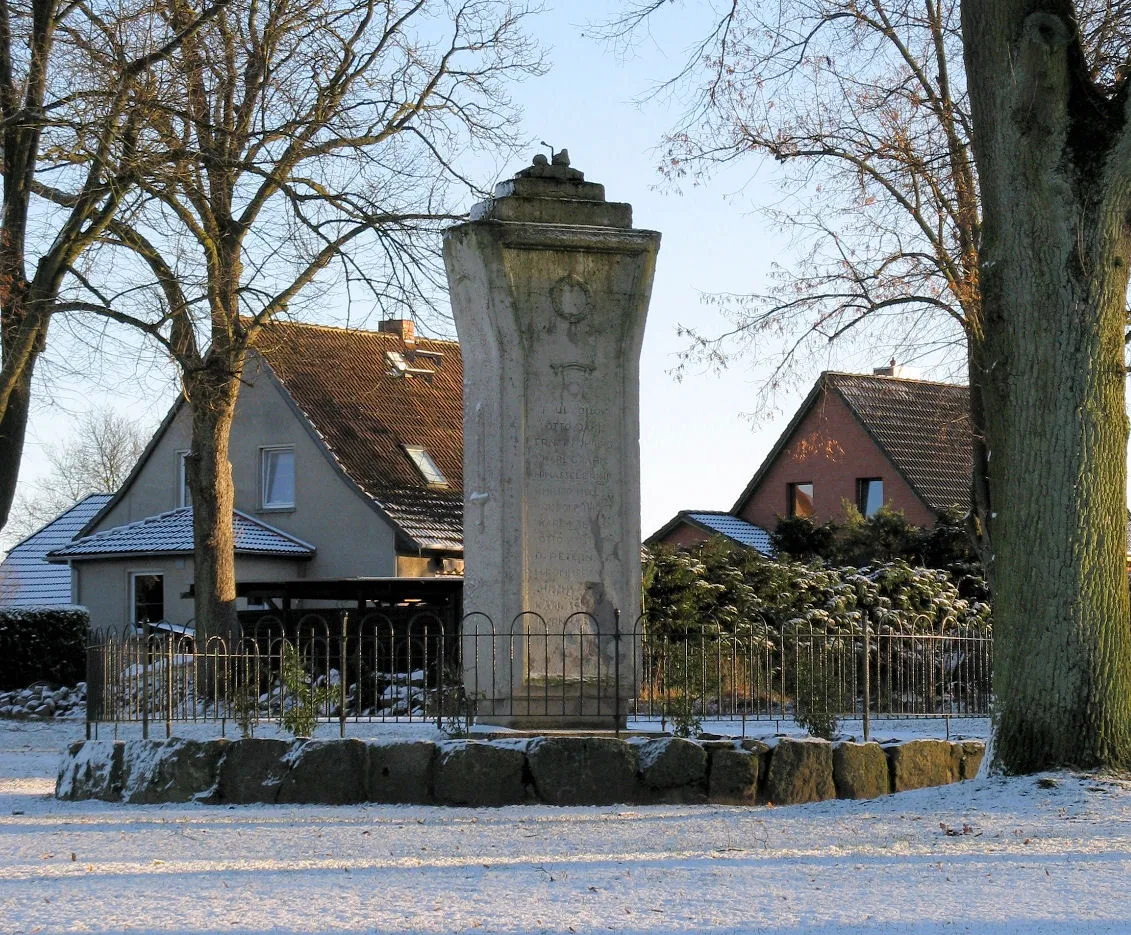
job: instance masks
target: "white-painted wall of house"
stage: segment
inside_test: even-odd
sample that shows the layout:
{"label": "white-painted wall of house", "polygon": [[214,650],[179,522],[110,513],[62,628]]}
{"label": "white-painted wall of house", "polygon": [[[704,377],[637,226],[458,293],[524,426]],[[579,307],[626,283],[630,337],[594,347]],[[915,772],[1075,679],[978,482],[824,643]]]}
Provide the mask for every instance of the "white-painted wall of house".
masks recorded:
{"label": "white-painted wall of house", "polygon": [[[193,601],[181,596],[187,593],[193,582],[193,562],[191,558],[167,556],[88,561],[78,561],[73,564],[75,602],[88,607],[93,628],[121,630],[133,624],[130,602],[130,577],[132,573],[155,572],[163,576],[165,619],[177,626],[191,625],[194,617]],[[304,562],[245,556],[237,559],[237,578],[244,580],[287,580],[302,576]],[[245,609],[245,603],[241,598],[238,608]]]}
{"label": "white-painted wall of house", "polygon": [[[391,576],[397,574],[393,528],[335,467],[258,358],[253,354],[247,366],[233,424],[230,445],[236,508],[266,523],[316,546],[316,557],[306,565],[308,577]],[[189,448],[191,427],[188,408],[183,406],[122,498],[99,523],[96,530],[104,530],[178,507],[178,453]],[[293,510],[265,510],[260,507],[260,449],[265,446],[294,446],[295,455],[295,504]]]}
{"label": "white-painted wall of house", "polygon": [[[398,573],[393,527],[337,469],[258,358],[252,354],[237,405],[230,441],[236,508],[316,547],[313,561],[237,557],[237,580],[277,580],[300,577],[335,578],[362,576],[392,576]],[[119,626],[129,618],[129,571],[160,569],[165,576],[166,614],[172,623],[186,623],[192,616],[192,602],[179,599],[192,582],[192,559],[157,559],[78,561],[74,566],[74,599],[90,609],[93,626]],[[127,491],[91,532],[102,531],[179,507],[179,453],[189,449],[191,425],[188,408],[183,405],[154,447]],[[295,503],[292,510],[267,510],[260,505],[260,450],[266,446],[293,446],[295,457]]]}

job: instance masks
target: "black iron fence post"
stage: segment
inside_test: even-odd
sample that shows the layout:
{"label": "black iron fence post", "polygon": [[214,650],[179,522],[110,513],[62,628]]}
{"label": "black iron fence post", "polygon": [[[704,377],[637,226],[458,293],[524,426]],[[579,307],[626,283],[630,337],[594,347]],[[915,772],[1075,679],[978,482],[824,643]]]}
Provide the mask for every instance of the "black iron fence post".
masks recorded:
{"label": "black iron fence post", "polygon": [[863,684],[863,725],[862,729],[864,742],[868,742],[870,738],[870,697],[871,691],[870,668],[870,647],[869,624],[865,616],[863,627],[864,659]]}
{"label": "black iron fence post", "polygon": [[620,659],[621,651],[620,612],[619,608],[614,608],[614,704],[615,734],[619,738],[621,730],[620,725],[621,706],[620,691]]}
{"label": "black iron fence post", "polygon": [[[138,654],[141,661],[142,687],[141,709],[142,713],[142,733],[143,739],[148,739],[149,735],[149,647],[148,637],[143,636],[140,641],[141,652]],[[146,622],[146,629],[149,627]]]}
{"label": "black iron fence post", "polygon": [[342,611],[341,616],[341,631],[339,657],[340,667],[339,671],[340,697],[339,719],[340,725],[340,737],[345,738],[347,695],[347,642],[349,611]]}
{"label": "black iron fence post", "polygon": [[166,636],[166,670],[165,675],[166,737],[170,739],[172,731],[173,707],[173,668],[174,664],[173,641],[173,634],[169,632]]}

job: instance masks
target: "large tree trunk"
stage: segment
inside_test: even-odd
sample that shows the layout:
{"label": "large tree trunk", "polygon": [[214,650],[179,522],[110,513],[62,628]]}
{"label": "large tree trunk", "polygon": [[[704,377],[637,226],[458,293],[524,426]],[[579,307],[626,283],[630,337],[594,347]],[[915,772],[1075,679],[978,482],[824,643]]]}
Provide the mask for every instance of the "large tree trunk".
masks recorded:
{"label": "large tree trunk", "polygon": [[1128,214],[1131,204],[1123,115],[1089,86],[1071,21],[1058,13],[1068,5],[1017,0],[964,0],[963,28],[983,210],[983,235],[980,258],[984,332],[971,348],[971,382],[984,393],[990,480],[989,567],[995,602],[995,757],[1005,771],[1028,772],[1058,766],[1131,766],[1131,629],[1126,571],[1126,451],[1128,432],[1124,406],[1124,298],[1128,281]]}
{"label": "large tree trunk", "polygon": [[17,487],[30,408],[31,387],[35,363],[38,353],[26,363],[18,376],[14,378],[6,406],[2,407],[0,418],[0,530],[7,523]]}
{"label": "large tree trunk", "polygon": [[204,649],[209,638],[220,637],[231,647],[240,635],[236,611],[234,537],[233,521],[234,489],[229,453],[229,441],[239,384],[238,376],[214,376],[208,370],[185,383],[192,417],[191,451],[186,461],[186,471],[193,507],[195,619],[198,647]]}
{"label": "large tree trunk", "polygon": [[[35,365],[45,347],[49,315],[28,311],[27,290],[11,288],[3,300],[4,306],[0,311],[2,326],[0,381],[0,530],[6,525],[17,487],[30,408],[31,390]],[[16,262],[0,262],[0,270],[9,269],[2,275],[17,276],[11,270],[18,269]]]}

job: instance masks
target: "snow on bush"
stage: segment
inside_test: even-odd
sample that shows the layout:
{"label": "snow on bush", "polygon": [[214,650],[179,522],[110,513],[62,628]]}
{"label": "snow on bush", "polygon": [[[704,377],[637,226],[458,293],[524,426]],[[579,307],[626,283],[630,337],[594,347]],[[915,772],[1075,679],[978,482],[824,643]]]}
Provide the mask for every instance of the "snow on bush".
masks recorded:
{"label": "snow on bush", "polygon": [[820,562],[806,563],[769,559],[756,551],[733,545],[719,536],[688,552],[661,545],[651,549],[644,562],[645,615],[654,631],[673,633],[779,633],[806,627],[830,633],[860,633],[866,623],[873,632],[909,631],[938,633],[971,630],[989,632],[991,608],[987,602],[962,597],[949,571],[912,566],[900,559],[861,567],[828,567]]}

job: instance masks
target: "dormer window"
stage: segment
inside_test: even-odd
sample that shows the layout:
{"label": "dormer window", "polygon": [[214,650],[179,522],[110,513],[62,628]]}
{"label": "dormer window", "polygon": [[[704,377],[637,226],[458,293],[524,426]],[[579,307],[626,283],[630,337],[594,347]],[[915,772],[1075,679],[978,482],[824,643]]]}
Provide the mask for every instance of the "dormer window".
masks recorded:
{"label": "dormer window", "polygon": [[389,369],[390,375],[404,375],[408,369],[409,365],[403,353],[396,351],[386,351],[385,356]]}
{"label": "dormer window", "polygon": [[404,449],[424,479],[430,486],[448,486],[448,482],[424,446],[406,445]]}
{"label": "dormer window", "polygon": [[420,377],[430,382],[435,372],[430,368],[419,365],[416,360],[417,355],[415,351],[401,351],[389,350],[384,353],[387,366],[387,373],[391,376],[398,376],[406,378],[413,377]]}

